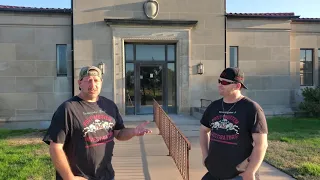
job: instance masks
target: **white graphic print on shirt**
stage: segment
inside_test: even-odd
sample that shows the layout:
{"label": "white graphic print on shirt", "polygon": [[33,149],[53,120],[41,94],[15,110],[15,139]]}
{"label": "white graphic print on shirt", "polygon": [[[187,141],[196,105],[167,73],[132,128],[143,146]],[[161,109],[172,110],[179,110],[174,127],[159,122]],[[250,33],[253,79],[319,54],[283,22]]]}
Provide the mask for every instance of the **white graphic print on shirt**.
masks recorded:
{"label": "white graphic print on shirt", "polygon": [[115,119],[102,111],[97,114],[88,116],[88,118],[82,123],[84,127],[83,132],[83,137],[85,137],[85,142],[86,140],[87,144],[86,148],[100,145],[105,144],[113,140],[113,128],[115,125]]}
{"label": "white graphic print on shirt", "polygon": [[225,115],[226,116],[221,115],[215,116],[212,120],[210,125],[211,127],[211,135],[210,140],[226,144],[230,144],[235,145],[237,144],[237,140],[239,136],[239,129],[240,131],[239,124],[239,120],[234,116],[231,114],[235,114],[237,112],[228,112],[232,115]]}

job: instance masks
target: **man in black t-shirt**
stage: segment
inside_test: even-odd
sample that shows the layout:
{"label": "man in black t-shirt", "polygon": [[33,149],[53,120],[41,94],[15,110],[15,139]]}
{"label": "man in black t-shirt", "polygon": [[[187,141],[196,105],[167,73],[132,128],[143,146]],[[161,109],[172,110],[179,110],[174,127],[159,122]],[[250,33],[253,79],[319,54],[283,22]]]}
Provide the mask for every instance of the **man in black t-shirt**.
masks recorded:
{"label": "man in black t-shirt", "polygon": [[211,103],[205,111],[201,120],[200,135],[200,144],[202,152],[204,166],[207,168],[208,172],[201,180],[223,180],[232,179],[259,180],[259,175],[258,170],[264,158],[268,146],[267,139],[267,135],[268,131],[266,119],[263,111],[259,104],[241,94],[241,88],[248,89],[244,84],[244,76],[239,68],[226,68],[221,74],[218,83],[219,92],[222,98]]}
{"label": "man in black t-shirt", "polygon": [[152,132],[144,128],[148,122],[143,123],[135,128],[125,128],[124,124],[116,104],[112,101],[100,95],[103,80],[101,70],[94,66],[88,66],[81,69],[78,82],[80,91],[78,95],[71,98],[60,105],[53,115],[51,123],[43,139],[44,142],[50,145],[50,155],[56,171],[56,179],[59,180],[114,180],[115,173],[111,163],[114,145],[114,138],[122,141],[130,139],[135,136],[140,136]]}

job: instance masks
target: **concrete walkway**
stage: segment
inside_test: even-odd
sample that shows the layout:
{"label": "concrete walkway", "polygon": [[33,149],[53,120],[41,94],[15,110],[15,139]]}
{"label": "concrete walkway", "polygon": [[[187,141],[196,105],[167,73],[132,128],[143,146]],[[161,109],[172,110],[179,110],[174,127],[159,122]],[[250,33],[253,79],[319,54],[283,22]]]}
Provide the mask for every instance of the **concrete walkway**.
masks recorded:
{"label": "concrete walkway", "polygon": [[[197,119],[191,116],[185,115],[169,115],[171,118],[182,132],[187,137],[191,144],[190,159],[190,180],[200,180],[203,175],[207,172],[205,167],[202,164],[202,156],[201,149],[199,143],[199,133],[200,121]],[[295,179],[288,175],[268,164],[264,162],[260,168],[261,180],[293,180]]]}
{"label": "concrete walkway", "polygon": [[[173,160],[168,154],[168,150],[161,136],[157,134],[159,133],[155,123],[151,122],[148,126],[154,133],[141,137],[135,137],[128,141],[115,141],[114,157],[112,161],[115,171],[116,176],[115,179],[118,180],[161,180],[165,179],[172,180],[183,180]],[[126,127],[135,127],[141,122],[128,121],[124,119]]]}

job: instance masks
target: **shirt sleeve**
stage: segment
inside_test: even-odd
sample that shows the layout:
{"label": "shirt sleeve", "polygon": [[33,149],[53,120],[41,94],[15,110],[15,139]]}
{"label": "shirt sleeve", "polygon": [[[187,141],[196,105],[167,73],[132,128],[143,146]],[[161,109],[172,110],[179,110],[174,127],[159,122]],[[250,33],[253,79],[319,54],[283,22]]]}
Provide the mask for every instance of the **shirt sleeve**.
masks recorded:
{"label": "shirt sleeve", "polygon": [[268,133],[268,129],[265,115],[263,110],[260,105],[256,104],[255,107],[255,114],[254,121],[251,131],[251,133],[263,133],[267,134]]}
{"label": "shirt sleeve", "polygon": [[125,128],[123,120],[120,114],[119,110],[115,104],[116,110],[116,116],[115,121],[116,119],[116,124],[114,128],[114,130],[120,130],[124,128]]}
{"label": "shirt sleeve", "polygon": [[204,112],[202,117],[200,121],[201,124],[208,128],[212,128],[210,126],[210,121],[211,117],[209,117],[210,112],[209,114],[211,107],[211,105],[210,105],[206,108],[205,112]]}
{"label": "shirt sleeve", "polygon": [[66,107],[64,103],[63,105],[59,106],[55,113],[53,115],[51,123],[43,139],[43,140],[46,144],[50,144],[51,141],[56,143],[63,144],[66,140],[69,133],[70,127],[71,118],[70,111]]}

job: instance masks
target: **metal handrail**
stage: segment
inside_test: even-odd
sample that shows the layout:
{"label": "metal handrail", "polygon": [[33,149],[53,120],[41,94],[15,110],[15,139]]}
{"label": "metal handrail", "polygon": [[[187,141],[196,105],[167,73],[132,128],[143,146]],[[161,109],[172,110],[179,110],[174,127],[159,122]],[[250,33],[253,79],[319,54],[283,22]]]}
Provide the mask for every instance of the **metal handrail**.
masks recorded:
{"label": "metal handrail", "polygon": [[[201,108],[205,108],[209,106],[207,105],[210,105],[213,101],[212,100],[204,99],[200,99],[201,104]],[[207,103],[204,103],[205,102]],[[206,105],[205,106],[205,104],[206,104]]]}
{"label": "metal handrail", "polygon": [[156,101],[154,99],[154,104],[153,108],[154,112],[154,120],[159,130],[159,134],[163,137],[165,144],[166,144],[169,151],[169,156],[173,156],[172,157],[178,169],[184,180],[189,180],[189,152],[191,149],[191,144],[189,141],[177,127],[173,122],[171,119]]}

